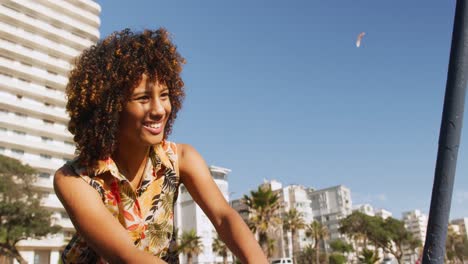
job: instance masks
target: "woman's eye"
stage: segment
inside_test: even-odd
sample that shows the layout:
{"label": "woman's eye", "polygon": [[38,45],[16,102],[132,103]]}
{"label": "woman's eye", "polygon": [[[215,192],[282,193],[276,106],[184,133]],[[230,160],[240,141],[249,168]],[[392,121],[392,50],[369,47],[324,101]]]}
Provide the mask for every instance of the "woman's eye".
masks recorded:
{"label": "woman's eye", "polygon": [[162,92],[161,97],[169,97],[169,93],[167,92],[163,93]]}
{"label": "woman's eye", "polygon": [[139,96],[141,97],[137,97],[136,100],[141,101],[149,100],[149,96]]}

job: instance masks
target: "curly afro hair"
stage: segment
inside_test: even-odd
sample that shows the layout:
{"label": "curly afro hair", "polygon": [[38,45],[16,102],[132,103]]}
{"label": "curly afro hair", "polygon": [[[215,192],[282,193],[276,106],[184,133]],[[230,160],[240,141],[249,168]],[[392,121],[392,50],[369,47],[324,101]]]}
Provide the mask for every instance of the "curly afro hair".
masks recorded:
{"label": "curly afro hair", "polygon": [[145,30],[141,32],[132,32],[129,28],[114,33],[84,51],[76,60],[74,69],[70,72],[69,79],[66,89],[67,102],[66,109],[70,116],[68,130],[73,134],[80,160],[85,164],[92,165],[97,161],[110,157],[117,145],[116,138],[120,114],[131,95],[133,88],[137,86],[141,80],[143,73],[147,75],[150,81],[156,81],[168,87],[172,111],[165,127],[164,139],[171,133],[173,123],[181,106],[185,94],[183,88],[184,84],[180,76],[185,59],[178,53],[175,45],[171,41],[168,31],[163,28],[155,30]]}

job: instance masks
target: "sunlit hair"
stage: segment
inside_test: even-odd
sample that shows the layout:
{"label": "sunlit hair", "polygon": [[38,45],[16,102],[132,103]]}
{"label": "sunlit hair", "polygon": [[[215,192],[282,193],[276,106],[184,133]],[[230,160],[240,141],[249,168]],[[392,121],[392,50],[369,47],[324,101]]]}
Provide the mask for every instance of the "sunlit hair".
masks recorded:
{"label": "sunlit hair", "polygon": [[184,96],[183,82],[180,75],[185,61],[178,52],[166,29],[161,28],[156,30],[145,30],[141,32],[133,32],[129,29],[114,33],[87,49],[76,59],[75,67],[70,73],[69,80],[66,90],[67,101],[66,109],[70,116],[68,130],[73,134],[80,160],[84,163],[90,165],[99,160],[107,158],[115,151],[117,144],[116,135],[119,124],[119,116],[135,87],[140,83],[143,74],[147,75],[149,81],[157,82],[168,87],[172,110],[167,122],[164,133],[165,139],[171,132],[173,123],[181,107]]}

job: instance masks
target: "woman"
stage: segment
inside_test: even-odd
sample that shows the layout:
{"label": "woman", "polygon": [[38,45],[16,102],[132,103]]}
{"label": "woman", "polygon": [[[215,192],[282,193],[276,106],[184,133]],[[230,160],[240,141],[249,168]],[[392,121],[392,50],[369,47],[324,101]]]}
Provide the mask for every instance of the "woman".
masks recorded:
{"label": "woman", "polygon": [[180,75],[184,61],[169,38],[169,34],[165,29],[149,30],[137,34],[127,29],[111,35],[85,51],[77,60],[75,69],[71,71],[66,93],[68,98],[67,109],[70,116],[69,131],[73,134],[77,147],[78,156],[58,170],[54,178],[54,189],[71,218],[77,232],[63,252],[62,259],[65,263],[178,263],[177,248],[174,232],[173,211],[179,185],[183,183],[193,198],[210,219],[221,237],[236,256],[244,263],[268,263],[253,235],[237,213],[229,206],[212,179],[206,164],[198,152],[189,145],[166,141],[184,97],[183,82]]}

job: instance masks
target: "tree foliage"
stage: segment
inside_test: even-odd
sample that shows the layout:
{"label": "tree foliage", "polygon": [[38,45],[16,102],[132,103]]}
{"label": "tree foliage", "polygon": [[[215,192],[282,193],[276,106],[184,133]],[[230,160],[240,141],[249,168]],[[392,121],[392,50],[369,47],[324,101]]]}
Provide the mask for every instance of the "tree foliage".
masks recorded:
{"label": "tree foliage", "polygon": [[315,257],[316,263],[321,263],[320,260],[320,243],[325,241],[328,237],[328,231],[327,227],[323,225],[319,222],[315,220],[313,222],[306,226],[306,236],[308,237],[312,237],[314,240],[314,248],[316,259]]}
{"label": "tree foliage", "polygon": [[447,263],[464,263],[465,260],[468,259],[468,241],[466,237],[462,235],[457,232],[450,226],[449,226],[447,234],[446,245],[446,257]]}
{"label": "tree foliage", "polygon": [[365,248],[359,256],[358,259],[359,259],[359,263],[364,264],[373,264],[380,260],[379,259],[378,255],[373,251]]}
{"label": "tree foliage", "polygon": [[374,216],[369,216],[359,212],[354,212],[350,215],[340,221],[340,232],[349,236],[357,240],[364,240],[363,248],[367,250],[367,241],[372,242],[376,249],[381,248],[385,251],[394,255],[398,262],[401,263],[404,249],[408,249],[413,250],[420,246],[421,242],[413,237],[413,236],[405,227],[402,221],[390,217],[384,220],[380,217]]}
{"label": "tree foliage", "polygon": [[223,264],[227,264],[227,259],[229,250],[227,246],[221,239],[218,234],[217,237],[213,239],[212,246],[213,252],[214,252],[220,256],[224,257],[223,258]]}
{"label": "tree foliage", "polygon": [[36,171],[29,166],[21,164],[18,160],[0,155],[0,255],[4,255],[15,258],[21,263],[26,263],[19,253],[16,247],[18,242],[27,238],[40,238],[52,233],[58,232],[61,228],[57,226],[51,226],[50,221],[51,212],[40,207],[40,199],[39,195],[32,185],[35,179]]}
{"label": "tree foliage", "polygon": [[302,213],[298,211],[294,208],[292,208],[284,214],[283,215],[283,230],[286,231],[291,231],[292,241],[292,247],[293,257],[300,249],[298,245],[297,231],[304,228],[305,226],[304,217],[303,213]]}
{"label": "tree foliage", "polygon": [[187,255],[187,262],[188,264],[192,264],[193,260],[193,257],[199,255],[203,250],[203,246],[201,241],[201,237],[197,235],[197,233],[192,228],[192,230],[184,232],[182,234],[180,238],[179,245],[179,251]]}
{"label": "tree foliage", "polygon": [[243,200],[244,204],[248,207],[249,217],[248,225],[253,232],[258,234],[258,241],[264,251],[268,256],[268,243],[269,245],[268,231],[280,226],[281,222],[281,218],[279,215],[279,210],[281,206],[278,194],[272,191],[270,187],[259,186],[257,190],[250,192],[250,196],[244,195]]}

